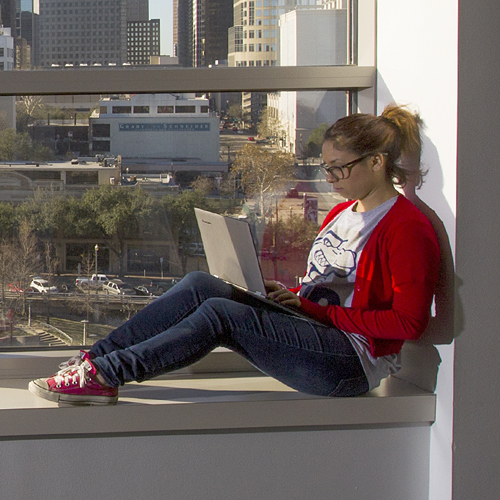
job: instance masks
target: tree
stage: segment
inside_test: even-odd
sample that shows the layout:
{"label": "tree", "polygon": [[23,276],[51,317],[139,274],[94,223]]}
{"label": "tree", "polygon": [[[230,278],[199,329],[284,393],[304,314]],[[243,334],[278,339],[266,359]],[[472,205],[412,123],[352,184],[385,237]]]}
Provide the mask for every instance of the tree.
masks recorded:
{"label": "tree", "polygon": [[43,118],[45,107],[42,96],[28,96],[20,96],[17,101],[16,111],[17,119],[17,126],[19,131],[27,132],[30,123],[37,119]]}
{"label": "tree", "polygon": [[128,237],[135,236],[147,230],[151,225],[154,199],[141,188],[126,189],[103,185],[98,189],[88,190],[83,196],[81,200],[87,212],[93,219],[88,221],[90,226],[105,240],[109,250],[118,257],[119,265],[119,275],[123,273],[126,255],[125,250],[125,242]]}
{"label": "tree", "polygon": [[255,196],[258,198],[261,215],[266,215],[267,204],[272,196],[282,192],[285,187],[294,177],[294,155],[282,152],[273,153],[259,146],[247,144],[236,154],[236,160],[231,171],[233,176],[240,176],[242,185],[246,195],[250,197]]}
{"label": "tree", "polygon": [[329,126],[327,123],[323,123],[313,130],[313,131],[309,137],[306,144],[307,150],[306,152],[307,156],[314,156],[316,157],[320,155],[325,133]]}
{"label": "tree", "polygon": [[0,160],[7,161],[21,161],[25,160],[36,161],[47,161],[53,159],[54,155],[50,149],[45,146],[37,144],[33,144],[27,133],[17,133],[14,129],[11,128],[0,131]]}
{"label": "tree", "polygon": [[[13,247],[13,257],[11,263],[11,273],[12,281],[19,284],[20,290],[26,290],[30,284],[32,276],[39,273],[42,268],[43,264],[37,238],[31,228],[28,219],[23,219],[20,224],[18,234],[12,243]],[[24,314],[26,310],[26,298],[24,293],[22,293],[22,310]]]}
{"label": "tree", "polygon": [[273,116],[271,109],[265,108],[261,113],[257,127],[257,131],[260,137],[270,137],[280,139],[286,139],[287,134],[284,126],[279,118]]}
{"label": "tree", "polygon": [[214,192],[216,188],[214,179],[212,177],[200,176],[196,180],[191,183],[191,187],[196,190],[198,190],[205,196],[206,196]]}
{"label": "tree", "polygon": [[208,204],[202,193],[198,190],[182,192],[180,196],[176,197],[168,196],[162,198],[161,202],[163,207],[163,211],[166,216],[166,223],[165,225],[170,232],[172,240],[178,242],[179,254],[183,271],[185,274],[187,262],[188,249],[189,243],[200,241],[200,237],[197,222],[195,215],[194,208],[208,209]]}
{"label": "tree", "polygon": [[242,118],[242,106],[239,104],[233,104],[229,107],[228,114],[228,115],[232,118],[236,120],[241,120]]}

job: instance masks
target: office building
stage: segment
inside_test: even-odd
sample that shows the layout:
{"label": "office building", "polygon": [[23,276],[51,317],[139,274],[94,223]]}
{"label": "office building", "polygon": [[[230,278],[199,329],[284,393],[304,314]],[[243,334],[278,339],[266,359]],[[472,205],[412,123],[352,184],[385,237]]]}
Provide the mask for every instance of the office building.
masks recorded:
{"label": "office building", "polygon": [[[280,17],[280,53],[279,65],[284,66],[316,66],[345,65],[347,61],[347,9],[333,9],[311,8],[291,11]],[[276,94],[269,94],[268,107],[281,124],[284,132],[281,146],[298,156],[307,155],[306,149],[307,141],[313,130],[324,123],[332,123],[347,113],[345,94],[341,92],[314,91],[288,92],[284,91]]]}
{"label": "office building", "polygon": [[120,155],[124,158],[153,158],[165,160],[183,159],[185,161],[219,162],[219,118],[209,111],[209,101],[204,97],[197,97],[193,94],[139,94],[131,96],[114,96],[100,101],[98,110],[90,117],[90,134],[91,150],[93,154],[103,154]]}
{"label": "office building", "polygon": [[160,57],[160,19],[152,19],[154,20],[134,21],[127,21],[127,53],[128,63],[136,65],[141,64],[150,64],[151,57]]}
{"label": "office building", "polygon": [[192,6],[192,0],[173,0],[173,42],[174,56],[178,56],[179,65],[183,67],[193,67],[193,41]]}
{"label": "office building", "polygon": [[10,70],[14,69],[14,40],[11,34],[11,28],[0,27],[0,70]]}
{"label": "office building", "polygon": [[40,0],[40,38],[43,42],[40,46],[39,65],[43,67],[60,66],[95,65],[107,65],[122,64],[127,62],[127,38],[126,34],[127,26],[127,0],[104,0],[94,2],[90,9],[86,0],[75,0],[71,2],[59,2],[55,0]]}
{"label": "office building", "polygon": [[233,0],[188,0],[184,1],[174,0],[174,55],[178,56],[180,65],[186,67],[204,67],[216,64],[216,61],[223,61],[228,59],[228,30],[233,24]]}
{"label": "office building", "polygon": [[127,22],[138,21],[145,21],[149,20],[149,0],[127,0]]}
{"label": "office building", "polygon": [[16,47],[16,68],[21,69],[26,69],[39,66],[40,62],[40,14],[40,2],[37,0],[16,1],[16,23],[15,27]]}

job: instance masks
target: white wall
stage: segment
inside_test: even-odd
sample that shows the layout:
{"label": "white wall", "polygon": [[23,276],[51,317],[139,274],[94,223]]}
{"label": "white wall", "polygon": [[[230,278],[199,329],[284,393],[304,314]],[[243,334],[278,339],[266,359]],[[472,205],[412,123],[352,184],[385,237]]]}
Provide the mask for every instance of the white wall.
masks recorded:
{"label": "white wall", "polygon": [[[0,497],[6,500],[53,500],[94,498],[116,500],[326,500],[427,500],[429,427],[399,428],[374,430],[361,429],[302,432],[279,432],[231,433],[82,439],[64,439],[0,442],[1,465],[0,470]],[[412,452],[397,453],[396,444]],[[224,412],[224,403],[220,403],[220,412]]]}
{"label": "white wall", "polygon": [[[429,170],[424,186],[419,193],[420,197],[434,209],[445,224],[453,249],[455,245],[457,119],[457,70],[458,0],[421,0],[417,2],[402,2],[398,0],[378,0],[377,20],[378,114],[387,103],[411,104],[419,111],[427,126],[424,133],[423,163]],[[431,437],[430,500],[442,500],[451,498],[453,401],[453,376],[454,346],[445,345],[438,348],[441,359],[437,387],[437,422],[432,426]]]}
{"label": "white wall", "polygon": [[[206,113],[194,116],[168,115],[163,118],[158,117],[158,115],[149,117],[128,115],[125,117],[109,116],[91,120],[95,123],[103,123],[110,124],[110,141],[111,147],[110,154],[117,155],[127,158],[141,157],[146,158],[198,158],[206,162],[219,162],[219,118]],[[120,130],[121,125],[172,126],[188,125],[189,127],[204,126],[208,125],[208,129],[200,131],[180,131],[158,130],[148,131]]]}

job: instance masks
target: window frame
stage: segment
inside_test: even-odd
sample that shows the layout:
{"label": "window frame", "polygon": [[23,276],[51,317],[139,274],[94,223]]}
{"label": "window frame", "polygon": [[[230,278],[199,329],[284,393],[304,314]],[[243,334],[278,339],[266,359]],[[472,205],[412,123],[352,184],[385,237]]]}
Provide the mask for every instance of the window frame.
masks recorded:
{"label": "window frame", "polygon": [[74,68],[47,70],[5,71],[0,74],[0,96],[95,94],[164,93],[229,92],[263,92],[325,90],[340,90],[356,92],[374,88],[376,81],[376,70],[374,66],[351,66],[317,66],[249,68],[186,68],[178,69],[149,67],[141,68]]}

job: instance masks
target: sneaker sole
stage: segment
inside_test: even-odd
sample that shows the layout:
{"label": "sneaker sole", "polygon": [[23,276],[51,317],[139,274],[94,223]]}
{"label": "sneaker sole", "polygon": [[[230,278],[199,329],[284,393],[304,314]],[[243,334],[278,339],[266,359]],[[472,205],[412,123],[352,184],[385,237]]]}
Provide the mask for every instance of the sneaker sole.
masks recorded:
{"label": "sneaker sole", "polygon": [[50,401],[76,406],[81,405],[81,406],[92,405],[115,405],[118,400],[118,396],[111,397],[105,396],[89,396],[67,395],[49,391],[37,385],[34,380],[29,383],[28,389],[31,393],[37,396]]}

